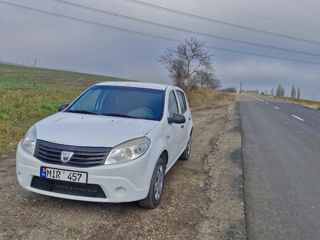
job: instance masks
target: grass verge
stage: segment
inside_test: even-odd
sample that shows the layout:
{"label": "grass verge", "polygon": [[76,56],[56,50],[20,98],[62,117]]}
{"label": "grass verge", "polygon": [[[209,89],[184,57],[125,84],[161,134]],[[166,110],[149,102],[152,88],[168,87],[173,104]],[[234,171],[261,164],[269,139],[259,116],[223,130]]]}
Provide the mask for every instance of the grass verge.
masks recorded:
{"label": "grass verge", "polygon": [[276,99],[280,99],[286,102],[299,105],[316,110],[320,110],[320,102],[316,101],[300,99],[293,99],[288,97],[284,97],[268,96],[270,98]]}
{"label": "grass verge", "polygon": [[227,105],[234,100],[235,95],[231,93],[223,92],[215,90],[203,88],[195,88],[191,90],[191,91],[188,95],[188,100],[191,110],[194,111],[202,110],[211,108],[215,108],[225,106]]}
{"label": "grass verge", "polygon": [[38,121],[56,112],[59,105],[65,103],[69,103],[77,97],[82,92],[90,86],[97,82],[127,80],[118,78],[72,72],[53,70],[25,67],[10,65],[0,64],[0,156],[6,153],[13,152],[16,148],[18,142],[22,139],[28,128]]}

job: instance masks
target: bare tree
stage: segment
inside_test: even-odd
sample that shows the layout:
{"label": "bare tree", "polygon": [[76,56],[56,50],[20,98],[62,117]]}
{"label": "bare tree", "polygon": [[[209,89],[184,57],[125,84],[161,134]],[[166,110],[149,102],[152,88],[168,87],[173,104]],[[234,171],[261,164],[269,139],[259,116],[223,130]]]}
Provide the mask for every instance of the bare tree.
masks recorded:
{"label": "bare tree", "polygon": [[166,49],[164,55],[160,56],[159,61],[164,64],[165,64],[170,73],[169,75],[174,81],[178,85],[189,90],[194,86],[198,84],[202,85],[206,82],[205,86],[209,87],[216,88],[220,86],[219,80],[215,78],[213,66],[212,61],[212,55],[208,54],[204,49],[205,44],[197,39],[191,38],[187,39],[183,43],[179,45],[174,48],[170,48]]}
{"label": "bare tree", "polygon": [[293,84],[291,91],[291,98],[296,98],[296,90]]}
{"label": "bare tree", "polygon": [[208,83],[207,87],[213,89],[217,89],[221,88],[222,84],[221,86],[221,81],[213,75],[215,77],[212,77]]}
{"label": "bare tree", "polygon": [[215,89],[220,88],[221,86],[220,80],[217,79],[213,72],[208,72],[203,70],[199,70],[201,71],[196,72],[194,79],[201,87]]}
{"label": "bare tree", "polygon": [[297,98],[300,99],[301,95],[301,91],[299,86],[297,92]]}
{"label": "bare tree", "polygon": [[185,69],[185,62],[179,59],[175,59],[170,63],[172,64],[168,65],[169,75],[173,80],[175,85],[180,86],[182,87],[184,84],[185,74],[186,76]]}
{"label": "bare tree", "polygon": [[284,97],[285,93],[285,88],[283,87],[279,84],[279,85],[276,90],[276,96],[283,97]]}

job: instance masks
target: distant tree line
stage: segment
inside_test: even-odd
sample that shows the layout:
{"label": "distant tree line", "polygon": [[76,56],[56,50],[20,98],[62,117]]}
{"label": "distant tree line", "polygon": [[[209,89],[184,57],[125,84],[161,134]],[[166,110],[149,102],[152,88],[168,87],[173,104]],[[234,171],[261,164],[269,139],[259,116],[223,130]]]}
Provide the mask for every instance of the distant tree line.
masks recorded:
{"label": "distant tree line", "polygon": [[[276,92],[274,88],[271,89],[271,95],[273,96],[284,97],[285,95],[285,89],[280,83],[276,89]],[[301,90],[299,86],[297,90],[296,89],[294,85],[293,85],[291,89],[291,98],[296,99],[294,98],[300,99],[301,95]]]}
{"label": "distant tree line", "polygon": [[24,61],[20,61],[14,62],[4,60],[0,55],[0,64],[10,64],[18,66],[23,66],[36,67],[37,63],[37,58],[35,58],[33,63],[30,63],[30,59],[29,57],[26,65]]}
{"label": "distant tree line", "polygon": [[242,90],[243,93],[256,94],[260,93],[259,92],[259,90]]}
{"label": "distant tree line", "polygon": [[285,95],[285,88],[279,84],[279,85],[276,90],[276,96],[280,97],[284,97]]}
{"label": "distant tree line", "polygon": [[199,39],[191,38],[190,39],[186,39],[183,43],[173,48],[169,48],[165,50],[164,54],[160,56],[159,61],[166,66],[169,72],[169,77],[173,80],[174,84],[188,91],[194,86],[199,86],[205,88],[217,89],[221,87],[220,80],[216,77],[212,61],[212,56],[208,52],[204,50],[205,43],[198,40]]}
{"label": "distant tree line", "polygon": [[228,88],[222,89],[219,91],[225,92],[236,93],[237,92],[236,88],[232,87]]}

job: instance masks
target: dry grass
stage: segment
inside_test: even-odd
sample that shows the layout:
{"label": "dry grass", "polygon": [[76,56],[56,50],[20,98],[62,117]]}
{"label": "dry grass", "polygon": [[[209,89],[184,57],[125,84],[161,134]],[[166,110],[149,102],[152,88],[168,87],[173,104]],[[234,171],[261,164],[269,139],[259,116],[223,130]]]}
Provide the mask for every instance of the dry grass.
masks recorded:
{"label": "dry grass", "polygon": [[227,105],[234,100],[235,95],[231,93],[223,92],[215,90],[210,89],[198,88],[194,88],[188,95],[188,99],[191,110],[194,111],[202,110],[211,108],[215,108],[225,106]]}
{"label": "dry grass", "polygon": [[300,99],[294,99],[286,97],[280,97],[272,96],[268,96],[269,98],[280,99],[286,102],[299,105],[316,110],[320,110],[320,102],[308,100]]}

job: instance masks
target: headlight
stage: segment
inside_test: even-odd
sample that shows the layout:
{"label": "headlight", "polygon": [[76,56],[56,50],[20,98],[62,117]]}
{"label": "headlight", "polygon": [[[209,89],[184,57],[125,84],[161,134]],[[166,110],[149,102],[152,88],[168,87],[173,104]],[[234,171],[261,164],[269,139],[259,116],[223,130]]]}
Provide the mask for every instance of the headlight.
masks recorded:
{"label": "headlight", "polygon": [[27,133],[22,140],[21,145],[23,150],[32,155],[34,154],[34,153],[36,142],[37,135],[35,126],[32,126],[28,131]]}
{"label": "headlight", "polygon": [[106,160],[105,164],[116,164],[128,162],[133,160],[139,157],[145,153],[149,147],[151,142],[149,138],[145,137],[141,137],[141,138],[134,139],[121,144],[113,148]]}

